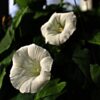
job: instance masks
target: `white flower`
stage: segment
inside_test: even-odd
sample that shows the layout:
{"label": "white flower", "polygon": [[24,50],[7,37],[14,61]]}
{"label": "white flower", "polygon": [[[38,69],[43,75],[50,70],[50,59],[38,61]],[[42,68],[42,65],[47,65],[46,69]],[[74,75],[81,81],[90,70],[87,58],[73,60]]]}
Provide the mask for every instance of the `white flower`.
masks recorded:
{"label": "white flower", "polygon": [[92,10],[92,0],[80,0],[80,8],[83,12],[84,11]]}
{"label": "white flower", "polygon": [[21,93],[35,93],[41,89],[50,79],[51,74],[50,73],[53,61],[53,60],[48,52],[49,51],[47,51],[41,47],[34,44],[33,44],[26,46],[22,47],[18,50],[16,52],[13,57],[13,65],[10,72],[10,79],[12,84],[16,89],[20,90]]}
{"label": "white flower", "polygon": [[67,41],[68,38],[72,35],[76,28],[76,17],[73,12],[68,12],[70,13],[54,13],[50,18],[45,24],[41,26],[41,30],[42,34],[45,39],[45,42],[53,45],[59,45]]}

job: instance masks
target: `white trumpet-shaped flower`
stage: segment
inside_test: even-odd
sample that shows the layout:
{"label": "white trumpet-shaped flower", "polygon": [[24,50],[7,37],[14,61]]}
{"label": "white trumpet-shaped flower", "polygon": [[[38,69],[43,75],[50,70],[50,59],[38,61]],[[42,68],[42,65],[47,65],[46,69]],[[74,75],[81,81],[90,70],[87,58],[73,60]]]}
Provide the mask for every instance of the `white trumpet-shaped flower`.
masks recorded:
{"label": "white trumpet-shaped flower", "polygon": [[45,24],[41,26],[41,31],[44,38],[45,38],[45,42],[53,45],[59,45],[67,41],[71,35],[72,35],[76,28],[76,17],[74,13],[73,12],[63,13],[57,13],[55,12]]}
{"label": "white trumpet-shaped flower", "polygon": [[51,74],[50,73],[52,66],[53,60],[50,55],[48,51],[47,51],[41,47],[34,44],[33,44],[26,46],[22,47],[18,50],[16,52],[13,57],[13,65],[10,72],[10,79],[12,84],[16,89],[20,90],[21,93],[35,93],[41,89],[50,79]]}

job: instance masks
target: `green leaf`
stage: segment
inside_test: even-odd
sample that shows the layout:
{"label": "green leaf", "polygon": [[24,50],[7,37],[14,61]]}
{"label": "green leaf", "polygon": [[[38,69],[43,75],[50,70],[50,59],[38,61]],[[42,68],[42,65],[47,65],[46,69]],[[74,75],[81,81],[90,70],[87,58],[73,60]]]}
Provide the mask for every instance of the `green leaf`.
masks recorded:
{"label": "green leaf", "polygon": [[26,1],[25,3],[25,0],[16,0],[16,2],[19,6],[20,7],[26,7],[27,5],[27,0]]}
{"label": "green leaf", "polygon": [[29,11],[27,7],[25,8],[23,8],[19,10],[16,14],[16,15],[13,20],[13,23],[12,23],[15,28],[17,28],[19,25],[25,13]]}
{"label": "green leaf", "polygon": [[88,49],[84,48],[84,50],[82,47],[82,49],[79,47],[78,46],[74,52],[72,60],[73,58],[73,60],[78,66],[82,72],[85,76],[85,77],[90,78],[90,70],[89,65],[90,61],[90,57]]}
{"label": "green leaf", "polygon": [[8,66],[10,63],[11,62],[14,51],[12,51],[12,53],[8,55],[5,59],[0,62],[0,65],[4,65]]}
{"label": "green leaf", "polygon": [[96,83],[100,88],[100,66],[96,64],[94,65],[90,65],[90,71],[91,77],[94,83]]}
{"label": "green leaf", "polygon": [[16,0],[16,2],[19,6],[23,8],[24,7],[28,6],[28,4],[33,0]]}
{"label": "green leaf", "polygon": [[[62,91],[66,85],[66,82],[59,82],[59,80],[58,79],[52,80],[44,88],[36,94],[36,96],[34,100],[39,100],[43,98],[44,100],[50,100],[51,99],[51,100],[55,100],[56,97],[59,96]],[[52,99],[51,98],[52,98]]]}
{"label": "green leaf", "polygon": [[9,48],[14,38],[14,30],[12,26],[10,27],[9,27],[5,35],[1,41],[0,42],[0,54]]}
{"label": "green leaf", "polygon": [[37,11],[33,17],[35,19],[36,19],[42,16],[45,16],[49,13],[45,12],[41,12]]}
{"label": "green leaf", "polygon": [[11,99],[12,100],[35,100],[33,98],[33,94],[24,93],[24,94],[19,93],[18,95]]}
{"label": "green leaf", "polygon": [[0,65],[0,89],[2,86],[3,80],[6,73],[5,69],[6,71],[6,69]]}
{"label": "green leaf", "polygon": [[90,39],[89,42],[90,43],[98,45],[100,45],[100,32],[97,33],[93,36],[94,37]]}
{"label": "green leaf", "polygon": [[[55,94],[55,95],[48,96],[43,98],[43,100],[56,100],[59,95]],[[38,99],[41,100],[41,99],[42,98]]]}
{"label": "green leaf", "polygon": [[12,57],[13,53],[12,51],[12,53],[8,55],[5,59],[0,62],[0,89],[2,87],[2,83],[5,75],[6,73],[6,68],[11,62]]}

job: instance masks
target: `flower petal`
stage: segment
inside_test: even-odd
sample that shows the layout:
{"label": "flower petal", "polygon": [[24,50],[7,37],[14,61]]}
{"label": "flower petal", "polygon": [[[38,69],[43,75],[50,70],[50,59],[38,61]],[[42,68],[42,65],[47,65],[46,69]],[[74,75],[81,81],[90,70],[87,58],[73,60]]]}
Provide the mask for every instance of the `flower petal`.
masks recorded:
{"label": "flower petal", "polygon": [[[16,89],[20,89],[20,88],[24,82],[28,80],[30,77],[28,75],[27,76],[25,72],[27,72],[25,70],[21,70],[20,74],[19,72],[15,74],[17,75],[13,76],[10,75],[10,79],[12,84]],[[16,73],[18,71],[17,69]]]}
{"label": "flower petal", "polygon": [[50,55],[46,50],[41,47],[34,44],[30,45],[29,45],[28,49],[28,53],[29,57],[33,60],[36,59],[40,61],[41,59],[47,56],[51,56]]}
{"label": "flower petal", "polygon": [[22,65],[23,65],[23,60],[24,62],[25,58],[28,58],[28,52],[27,54],[28,47],[26,46],[24,47],[23,47],[16,51],[16,53],[14,55],[12,61],[13,59],[13,65],[19,67]]}
{"label": "flower petal", "polygon": [[19,89],[21,93],[30,93],[31,92],[32,94],[31,89],[31,84],[34,79],[35,78],[29,78],[29,79],[25,81]]}
{"label": "flower petal", "polygon": [[35,93],[43,88],[47,83],[50,79],[50,73],[48,72],[41,72],[41,74],[36,78],[32,81],[31,88],[31,93]]}
{"label": "flower petal", "polygon": [[[70,33],[69,34],[69,35],[73,35],[71,34],[75,31],[76,27],[76,17],[73,12],[69,12],[71,13],[67,13],[66,16],[67,17],[65,22],[67,22],[65,24],[64,31],[62,31],[62,34]],[[64,19],[64,15],[63,14],[61,19]],[[65,32],[66,33],[64,33],[64,32]]]}
{"label": "flower petal", "polygon": [[45,42],[53,45],[59,45],[60,43],[60,34],[56,34],[58,35],[47,35],[46,38]]}
{"label": "flower petal", "polygon": [[[41,27],[42,34],[44,37],[49,34],[53,34],[51,33],[55,34],[53,33],[57,34],[57,32],[55,31],[59,26],[60,25],[56,24],[58,20],[61,20],[59,19],[60,15],[59,18],[56,12],[54,13],[53,14],[48,21],[49,22],[47,22],[43,25]],[[52,24],[52,22],[53,22],[53,23]]]}
{"label": "flower petal", "polygon": [[48,57],[43,58],[40,63],[41,67],[42,67],[41,70],[42,71],[50,72],[52,67],[53,59],[52,58],[48,56]]}

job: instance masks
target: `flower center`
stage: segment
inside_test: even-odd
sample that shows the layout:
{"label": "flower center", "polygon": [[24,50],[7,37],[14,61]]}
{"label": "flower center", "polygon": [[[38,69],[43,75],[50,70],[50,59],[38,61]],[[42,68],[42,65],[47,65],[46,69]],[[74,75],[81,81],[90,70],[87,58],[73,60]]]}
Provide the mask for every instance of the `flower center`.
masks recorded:
{"label": "flower center", "polygon": [[59,26],[58,31],[60,34],[63,30],[63,28],[61,27],[60,28]]}
{"label": "flower center", "polygon": [[34,59],[33,63],[32,67],[33,66],[31,70],[32,75],[34,76],[38,76],[40,74],[41,68],[39,61],[35,60]]}
{"label": "flower center", "polygon": [[64,28],[58,21],[56,28],[57,26],[57,32],[58,34],[62,32]]}

